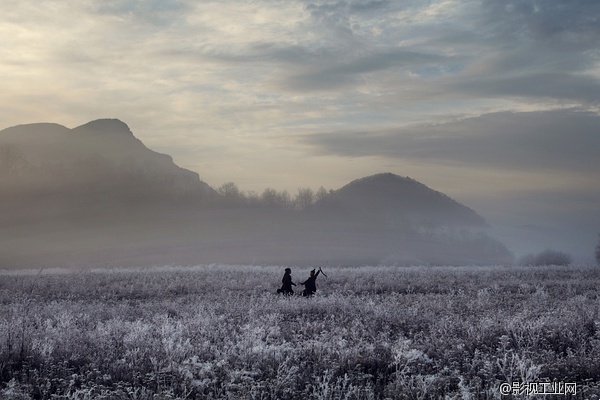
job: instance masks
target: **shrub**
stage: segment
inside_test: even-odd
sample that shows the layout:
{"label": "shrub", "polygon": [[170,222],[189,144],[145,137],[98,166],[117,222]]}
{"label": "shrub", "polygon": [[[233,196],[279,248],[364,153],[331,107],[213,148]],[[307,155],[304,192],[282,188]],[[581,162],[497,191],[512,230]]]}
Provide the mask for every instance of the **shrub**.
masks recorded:
{"label": "shrub", "polygon": [[563,252],[548,249],[536,254],[538,255],[529,254],[521,258],[521,265],[528,265],[539,266],[550,265],[565,266],[569,265],[573,261],[570,255]]}

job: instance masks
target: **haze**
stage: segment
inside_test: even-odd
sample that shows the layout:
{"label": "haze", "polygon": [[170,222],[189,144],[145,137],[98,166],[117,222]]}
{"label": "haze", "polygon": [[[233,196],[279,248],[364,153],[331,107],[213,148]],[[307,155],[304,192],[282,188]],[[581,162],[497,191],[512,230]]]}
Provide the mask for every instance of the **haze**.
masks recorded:
{"label": "haze", "polygon": [[261,191],[267,187],[296,193],[299,187],[337,189],[354,179],[384,171],[411,177],[469,206],[487,219],[496,234],[517,256],[550,248],[568,252],[580,259],[591,259],[600,229],[600,115],[600,20],[600,3],[589,1],[478,0],[468,1],[227,1],[123,0],[101,1],[0,1],[3,11],[0,17],[0,73],[3,79],[0,95],[0,128],[35,122],[53,122],[72,128],[99,118],[120,118],[148,148],[171,155],[177,165],[194,171],[213,188],[232,180],[243,190]]}

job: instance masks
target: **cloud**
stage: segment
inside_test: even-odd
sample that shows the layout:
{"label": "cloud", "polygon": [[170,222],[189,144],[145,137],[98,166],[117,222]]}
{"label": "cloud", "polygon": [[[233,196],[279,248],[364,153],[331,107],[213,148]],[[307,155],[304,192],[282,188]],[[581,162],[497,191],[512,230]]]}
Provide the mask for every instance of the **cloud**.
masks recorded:
{"label": "cloud", "polygon": [[349,84],[356,83],[356,79],[363,75],[394,69],[401,75],[403,70],[418,70],[430,66],[437,66],[448,59],[438,54],[430,54],[398,48],[383,48],[368,51],[363,54],[339,57],[326,64],[322,63],[317,67],[311,67],[304,73],[288,77],[288,87],[300,91],[317,89],[321,90],[325,89],[329,90]]}
{"label": "cloud", "polygon": [[324,15],[336,15],[342,13],[367,13],[375,11],[380,11],[383,9],[385,11],[392,2],[388,0],[365,0],[343,1],[336,1],[338,2],[315,1],[308,2],[306,9],[312,12],[315,16]]}
{"label": "cloud", "polygon": [[88,12],[104,17],[112,17],[126,21],[131,25],[146,25],[153,26],[157,28],[165,28],[181,22],[185,20],[185,15],[193,10],[193,3],[187,0],[106,0],[102,1],[93,1],[88,3]]}
{"label": "cloud", "polygon": [[471,168],[521,169],[539,171],[563,171],[575,174],[595,174],[600,168],[600,136],[598,132],[600,116],[590,112],[574,110],[553,110],[533,112],[499,112],[433,125],[421,125],[394,130],[372,131],[325,132],[297,138],[300,142],[310,145],[318,153],[350,157],[361,157],[372,156],[388,158],[419,160],[424,163],[432,163],[461,165]]}
{"label": "cloud", "polygon": [[[520,97],[544,101],[559,100],[573,100],[585,104],[598,104],[600,89],[599,69],[600,57],[597,44],[600,40],[600,25],[597,17],[600,13],[600,3],[582,0],[567,2],[551,0],[542,2],[530,1],[502,1],[485,0],[480,2],[479,12],[473,14],[469,30],[478,35],[462,37],[471,50],[477,49],[477,56],[472,58],[465,69],[444,83],[447,89],[456,93],[487,97]],[[452,41],[445,44],[452,46]]]}
{"label": "cloud", "polygon": [[[485,144],[501,140],[493,135],[476,135],[468,140],[440,132],[440,127],[389,130],[389,126],[403,126],[416,121],[434,121],[441,116],[489,113],[481,118],[493,130],[494,123],[518,131],[518,124],[530,120],[518,110],[564,106],[595,107],[600,97],[600,57],[598,53],[600,3],[593,1],[474,0],[464,1],[307,0],[296,2],[253,0],[232,2],[172,0],[47,1],[42,3],[26,0],[16,3],[0,0],[6,11],[0,18],[0,32],[9,38],[3,49],[0,71],[5,80],[0,118],[12,124],[43,120],[72,125],[103,116],[116,116],[135,126],[138,132],[172,148],[169,132],[213,145],[227,138],[252,136],[265,143],[275,136],[328,131],[332,125],[338,133],[311,136],[304,140],[322,151],[350,154],[367,152],[397,159],[399,139],[415,159],[447,158],[430,150],[447,144],[450,154],[461,154],[460,149],[475,149],[485,154]],[[566,115],[571,122],[583,113],[557,111],[554,117],[544,112],[529,117],[557,120]],[[422,132],[436,132],[435,147],[428,146]],[[470,129],[465,121],[442,126]],[[460,157],[475,165],[477,160],[471,153]],[[493,111],[509,109],[515,114],[489,114]],[[504,147],[521,138],[506,136]],[[337,150],[326,148],[329,140]]]}
{"label": "cloud", "polygon": [[527,1],[511,0],[500,2],[492,0],[482,0],[481,5],[481,23],[486,24],[493,35],[497,40],[508,44],[510,39],[523,43],[532,43],[545,44],[573,52],[596,47],[600,28],[598,24],[598,16],[600,12],[600,4],[592,0],[575,0],[567,2],[559,0],[537,1]]}
{"label": "cloud", "polygon": [[516,96],[538,99],[570,100],[576,101],[580,104],[599,105],[600,80],[590,76],[572,74],[561,72],[526,72],[515,76],[492,76],[467,78],[448,85],[449,88],[457,92],[461,92],[484,97],[493,97]]}

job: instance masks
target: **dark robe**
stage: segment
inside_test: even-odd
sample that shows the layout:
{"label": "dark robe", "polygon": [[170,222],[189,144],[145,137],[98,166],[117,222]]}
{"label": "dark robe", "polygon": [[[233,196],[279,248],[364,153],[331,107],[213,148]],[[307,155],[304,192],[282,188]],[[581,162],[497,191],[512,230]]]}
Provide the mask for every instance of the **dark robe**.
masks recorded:
{"label": "dark robe", "polygon": [[319,275],[321,271],[319,270],[313,275],[309,277],[306,281],[302,283],[305,287],[305,291],[304,289],[303,294],[305,296],[309,296],[313,295],[316,291],[317,290],[316,285],[316,279],[318,275]]}
{"label": "dark robe", "polygon": [[282,287],[280,293],[287,294],[294,294],[294,292],[291,285],[296,286],[296,285],[292,280],[291,274],[286,272],[283,277],[282,280]]}

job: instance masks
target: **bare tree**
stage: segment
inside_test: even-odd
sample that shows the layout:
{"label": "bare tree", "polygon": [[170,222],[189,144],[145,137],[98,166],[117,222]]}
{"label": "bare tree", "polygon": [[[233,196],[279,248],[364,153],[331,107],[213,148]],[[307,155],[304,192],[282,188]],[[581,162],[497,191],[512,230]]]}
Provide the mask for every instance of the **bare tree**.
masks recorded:
{"label": "bare tree", "polygon": [[263,206],[274,208],[291,208],[292,204],[291,198],[288,192],[285,190],[281,192],[278,192],[274,189],[270,188],[266,188],[263,192],[260,198]]}
{"label": "bare tree", "polygon": [[317,191],[315,195],[315,202],[319,202],[323,200],[327,197],[328,197],[329,193],[322,185]]}
{"label": "bare tree", "polygon": [[292,202],[290,194],[285,189],[284,191],[277,193],[277,205],[281,208],[291,208],[292,206]]}
{"label": "bare tree", "polygon": [[235,198],[240,197],[240,192],[236,184],[232,182],[227,182],[220,186],[217,190],[222,196],[230,198]]}
{"label": "bare tree", "polygon": [[223,197],[226,204],[236,204],[243,203],[245,198],[244,193],[240,191],[235,183],[231,182],[227,182],[220,186],[216,191]]}
{"label": "bare tree", "polygon": [[247,192],[246,199],[247,204],[251,206],[256,206],[260,205],[261,201],[259,194],[255,191],[252,190]]}
{"label": "bare tree", "polygon": [[271,188],[266,188],[263,192],[260,198],[261,200],[262,205],[269,207],[273,207],[273,208],[277,206],[277,191]]}
{"label": "bare tree", "polygon": [[315,197],[312,189],[308,188],[299,188],[296,196],[294,201],[296,208],[301,209],[299,210],[305,209],[311,206],[314,202]]}

